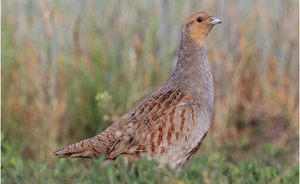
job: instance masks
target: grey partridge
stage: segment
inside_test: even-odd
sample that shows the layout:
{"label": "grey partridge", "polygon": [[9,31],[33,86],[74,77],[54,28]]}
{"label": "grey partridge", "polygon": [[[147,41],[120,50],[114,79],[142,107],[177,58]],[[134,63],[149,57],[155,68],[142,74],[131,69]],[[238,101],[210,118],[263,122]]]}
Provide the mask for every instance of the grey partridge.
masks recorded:
{"label": "grey partridge", "polygon": [[182,31],[180,48],[178,54],[178,61],[173,73],[167,80],[150,95],[144,99],[125,115],[118,120],[97,136],[76,143],[54,152],[54,154],[60,158],[97,158],[102,154],[106,154],[106,160],[114,160],[120,155],[128,156],[137,159],[144,156],[157,158],[159,162],[159,168],[161,168],[166,164],[171,168],[179,171],[183,165],[193,157],[198,150],[207,134],[211,121],[214,98],[214,86],[212,73],[205,49],[205,39],[210,31],[216,24],[220,24],[221,20],[213,17],[204,12],[197,12],[188,18]]}

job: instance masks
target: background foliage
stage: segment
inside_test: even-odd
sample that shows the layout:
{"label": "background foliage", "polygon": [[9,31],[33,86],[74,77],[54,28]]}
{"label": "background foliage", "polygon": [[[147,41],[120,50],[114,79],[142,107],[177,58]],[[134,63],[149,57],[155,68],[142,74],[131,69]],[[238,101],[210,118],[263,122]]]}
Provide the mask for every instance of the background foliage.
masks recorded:
{"label": "background foliage", "polygon": [[[95,182],[116,183],[299,183],[298,153],[299,145],[299,62],[299,2],[295,0],[275,1],[271,0],[253,1],[224,0],[215,2],[207,0],[199,1],[157,1],[119,0],[103,1],[68,1],[2,0],[2,39],[1,122],[1,171],[3,183],[91,183]],[[161,172],[156,171],[156,162],[143,159],[136,163],[136,167],[124,164],[122,157],[116,164],[102,166],[103,158],[98,160],[56,160],[51,153],[64,146],[96,135],[129,110],[168,78],[176,64],[181,32],[185,20],[195,11],[205,11],[221,19],[223,23],[212,30],[207,39],[206,46],[214,77],[215,87],[215,101],[210,131],[198,153],[177,177],[167,167]]]}

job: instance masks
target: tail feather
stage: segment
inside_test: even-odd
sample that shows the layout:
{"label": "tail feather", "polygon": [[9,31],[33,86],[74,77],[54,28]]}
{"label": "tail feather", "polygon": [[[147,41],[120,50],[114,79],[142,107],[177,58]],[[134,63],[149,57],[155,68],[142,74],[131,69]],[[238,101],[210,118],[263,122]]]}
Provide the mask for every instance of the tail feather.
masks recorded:
{"label": "tail feather", "polygon": [[100,154],[101,154],[107,151],[107,147],[103,147],[103,141],[96,136],[95,137],[78,142],[58,150],[53,153],[56,156],[60,156],[57,158],[98,158]]}
{"label": "tail feather", "polygon": [[73,144],[58,150],[53,153],[53,154],[59,158],[97,158],[102,154],[106,154],[113,145],[115,141],[116,141],[118,137],[115,132],[119,130],[119,124],[120,123],[116,122],[104,131],[98,135],[89,139],[84,140]]}

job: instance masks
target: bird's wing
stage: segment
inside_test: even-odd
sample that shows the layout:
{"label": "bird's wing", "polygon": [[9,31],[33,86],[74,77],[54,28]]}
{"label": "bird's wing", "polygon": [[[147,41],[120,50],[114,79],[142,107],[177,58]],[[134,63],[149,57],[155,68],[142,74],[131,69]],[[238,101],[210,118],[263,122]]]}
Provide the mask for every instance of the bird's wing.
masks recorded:
{"label": "bird's wing", "polygon": [[135,154],[139,157],[141,152],[146,152],[151,156],[158,154],[162,154],[166,149],[167,146],[171,144],[174,139],[178,139],[180,138],[187,139],[187,132],[189,132],[189,128],[195,124],[195,110],[201,109],[200,106],[193,97],[187,95],[183,92],[179,90],[169,91],[148,98],[132,115],[127,122],[121,125],[125,130],[122,135],[115,143],[108,153],[107,157],[111,159],[115,158],[120,154]]}

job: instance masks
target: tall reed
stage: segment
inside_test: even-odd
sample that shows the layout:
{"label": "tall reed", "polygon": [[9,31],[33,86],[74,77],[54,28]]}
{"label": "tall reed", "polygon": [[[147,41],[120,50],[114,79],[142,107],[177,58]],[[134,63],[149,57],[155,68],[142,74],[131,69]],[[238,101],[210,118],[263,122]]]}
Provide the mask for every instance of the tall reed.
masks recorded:
{"label": "tall reed", "polygon": [[[212,124],[209,136],[213,139],[225,142],[245,136],[252,136],[253,125],[262,124],[260,134],[253,138],[259,141],[262,133],[283,147],[292,135],[298,135],[299,109],[299,69],[298,1],[293,0],[279,1],[247,1],[227,0],[215,2],[207,0],[199,1],[140,1],[136,0],[122,1],[117,0],[105,1],[65,1],[3,0],[2,5],[2,130],[5,141],[15,144],[25,141],[20,148],[21,157],[37,160],[45,159],[51,164],[52,151],[62,146],[94,135],[101,132],[111,123],[131,108],[168,78],[176,64],[182,26],[189,15],[197,11],[205,11],[221,19],[223,23],[214,28],[207,39],[206,46],[209,60],[211,64],[215,83],[215,101]],[[102,98],[95,98],[101,94],[107,94]],[[271,127],[271,134],[266,134]],[[278,134],[277,127],[281,127]]]}

